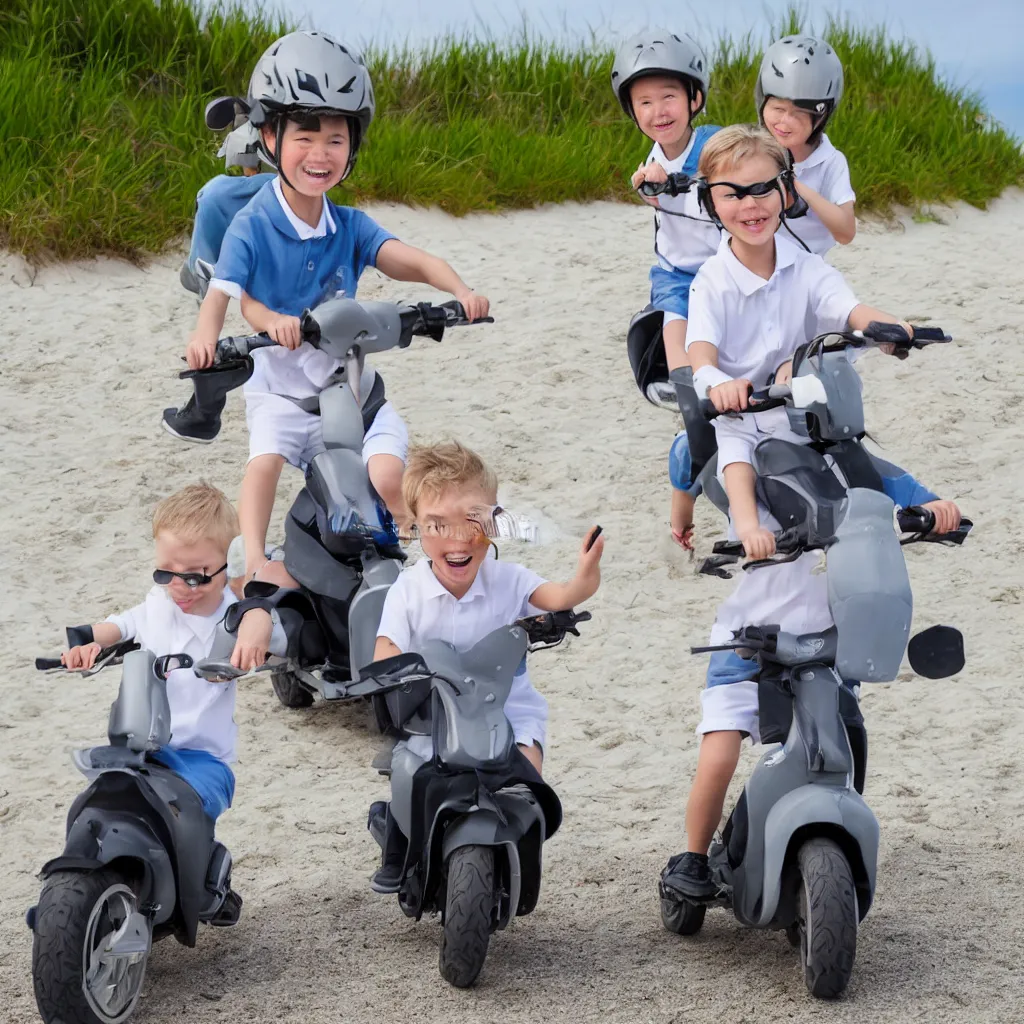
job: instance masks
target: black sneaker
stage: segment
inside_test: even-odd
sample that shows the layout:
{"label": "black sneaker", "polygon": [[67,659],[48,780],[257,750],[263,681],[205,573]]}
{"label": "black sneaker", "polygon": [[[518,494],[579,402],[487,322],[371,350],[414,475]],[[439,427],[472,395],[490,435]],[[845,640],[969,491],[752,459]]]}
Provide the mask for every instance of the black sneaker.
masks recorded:
{"label": "black sneaker", "polygon": [[[400,892],[405,874],[405,865],[408,848],[408,841],[388,809],[383,826],[382,861],[381,866],[371,878],[370,886],[373,891],[382,894],[394,894]],[[380,826],[379,818],[372,822],[379,805],[375,804],[371,809],[371,834]]]}
{"label": "black sneaker", "polygon": [[220,433],[221,419],[219,414],[211,416],[196,407],[195,395],[192,395],[180,410],[173,407],[166,408],[163,412],[162,425],[170,434],[185,441],[199,443],[212,443]]}
{"label": "black sneaker", "polygon": [[240,895],[233,890],[229,890],[221,906],[216,913],[208,922],[211,926],[220,927],[230,927],[236,925],[240,918],[243,901]]}
{"label": "black sneaker", "polygon": [[664,898],[680,898],[700,902],[709,901],[717,895],[718,889],[712,878],[707,855],[690,852],[685,852],[671,858],[661,875],[660,892]]}

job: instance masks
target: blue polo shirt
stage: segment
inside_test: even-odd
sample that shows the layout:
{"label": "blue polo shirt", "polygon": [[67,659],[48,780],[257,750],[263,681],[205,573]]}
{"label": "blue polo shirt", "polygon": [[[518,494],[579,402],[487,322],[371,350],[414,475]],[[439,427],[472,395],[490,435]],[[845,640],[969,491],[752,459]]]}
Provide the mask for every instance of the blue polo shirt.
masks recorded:
{"label": "blue polo shirt", "polygon": [[276,192],[276,179],[269,181],[233,219],[225,235],[216,266],[215,279],[229,294],[237,288],[277,313],[295,316],[340,292],[353,298],[360,275],[367,267],[375,265],[377,253],[384,242],[394,237],[361,210],[337,206],[325,198],[321,222],[324,232],[292,223]]}
{"label": "blue polo shirt", "polygon": [[188,262],[190,268],[195,272],[197,260],[201,259],[212,265],[216,264],[227,229],[238,212],[245,207],[264,185],[271,181],[275,175],[268,172],[250,176],[218,175],[205,184],[197,194],[194,223]]}

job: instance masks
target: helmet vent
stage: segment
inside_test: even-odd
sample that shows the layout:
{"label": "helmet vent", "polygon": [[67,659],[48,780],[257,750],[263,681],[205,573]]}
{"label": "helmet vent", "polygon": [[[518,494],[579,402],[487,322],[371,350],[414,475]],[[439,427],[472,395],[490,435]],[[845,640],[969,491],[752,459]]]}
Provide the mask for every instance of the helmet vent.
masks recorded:
{"label": "helmet vent", "polygon": [[777,78],[785,78],[784,73],[773,63],[771,66]]}
{"label": "helmet vent", "polygon": [[296,68],[296,80],[298,87],[304,91],[312,93],[322,100],[325,99],[315,76]]}

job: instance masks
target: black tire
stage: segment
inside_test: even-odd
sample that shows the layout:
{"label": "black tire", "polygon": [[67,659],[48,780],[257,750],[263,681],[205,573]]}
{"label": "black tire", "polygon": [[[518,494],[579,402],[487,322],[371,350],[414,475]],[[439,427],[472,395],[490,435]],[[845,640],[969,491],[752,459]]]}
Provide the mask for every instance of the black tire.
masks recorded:
{"label": "black tire", "polygon": [[282,705],[294,709],[311,707],[314,702],[314,697],[301,683],[294,674],[284,669],[271,672],[271,682],[275,693]]}
{"label": "black tire", "polygon": [[850,866],[840,847],[832,839],[816,838],[805,843],[799,850],[798,858],[802,882],[800,897],[800,947],[806,985],[810,993],[818,998],[835,999],[845,990],[851,977],[856,953],[858,914],[856,891]]}
{"label": "black tire", "polygon": [[453,851],[447,863],[447,888],[442,940],[439,955],[439,969],[443,978],[456,987],[465,988],[473,984],[483,968],[494,923],[494,911],[496,904],[494,858],[494,848],[481,846],[464,846]]}
{"label": "black tire", "polygon": [[662,897],[660,901],[661,905],[661,917],[664,927],[669,931],[679,935],[688,936],[697,934],[703,926],[708,905],[694,903],[680,899],[671,899]]}
{"label": "black tire", "polygon": [[32,960],[33,983],[38,1008],[45,1024],[120,1024],[129,1018],[141,995],[151,942],[150,923],[146,921],[147,950],[139,962],[125,969],[114,989],[123,984],[123,994],[112,996],[102,1016],[95,996],[87,994],[85,981],[89,966],[98,958],[98,943],[117,922],[108,916],[104,922],[102,907],[117,907],[130,904],[137,910],[137,899],[129,880],[115,870],[102,870],[93,872],[54,872],[44,883],[35,915]]}

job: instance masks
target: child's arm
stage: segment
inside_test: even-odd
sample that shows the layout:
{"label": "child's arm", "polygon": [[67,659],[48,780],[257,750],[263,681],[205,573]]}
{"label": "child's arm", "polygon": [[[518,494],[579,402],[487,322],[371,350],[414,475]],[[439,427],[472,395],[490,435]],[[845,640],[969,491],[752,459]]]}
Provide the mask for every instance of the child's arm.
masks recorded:
{"label": "child's arm", "polygon": [[300,318],[275,312],[243,291],[240,300],[242,314],[250,325],[258,332],[265,332],[277,343],[290,350],[298,349],[302,342]]}
{"label": "child's arm", "polygon": [[725,466],[723,473],[724,486],[728,497],[730,514],[737,537],[743,545],[748,559],[761,559],[770,557],[775,551],[775,538],[772,532],[761,526],[756,499],[756,478],[752,465],[747,462],[734,461]]}
{"label": "child's arm", "polygon": [[529,597],[529,603],[544,611],[570,610],[590,598],[598,590],[600,583],[600,560],[603,552],[604,538],[599,536],[588,551],[587,548],[594,535],[595,527],[587,533],[581,546],[576,575],[567,583],[546,582],[537,587]]}
{"label": "child's arm", "polygon": [[849,243],[854,239],[856,232],[856,219],[854,211],[855,201],[838,204],[832,203],[815,190],[796,178],[794,182],[797,193],[806,201],[808,206],[819,218],[837,243],[844,245]]}
{"label": "child's arm", "polygon": [[884,493],[900,508],[918,506],[932,511],[936,520],[933,533],[940,534],[951,532],[959,527],[961,516],[958,506],[952,501],[940,499],[936,494],[903,469],[872,454],[869,458],[880,476]]}
{"label": "child's arm", "polygon": [[487,298],[476,293],[466,285],[450,265],[442,259],[391,237],[381,245],[377,252],[375,262],[377,269],[394,280],[423,283],[442,291],[452,294],[463,306],[469,319],[474,320],[488,315],[489,305]]}
{"label": "child's arm", "polygon": [[865,330],[872,321],[899,324],[912,336],[913,326],[893,315],[864,304],[859,304],[851,310],[849,317],[849,327],[854,330]]}
{"label": "child's arm", "polygon": [[687,342],[687,350],[693,369],[694,381],[698,394],[704,389],[718,412],[746,410],[748,403],[748,392],[752,384],[747,378],[733,379],[718,369],[717,360],[718,350],[716,345],[703,341]]}
{"label": "child's arm", "polygon": [[377,661],[399,655],[403,653],[387,636],[377,636],[372,660]]}
{"label": "child's arm", "polygon": [[202,302],[195,329],[186,348],[186,360],[191,370],[203,369],[212,365],[217,342],[223,329],[226,313],[230,299],[229,295],[217,288],[210,288]]}
{"label": "child's arm", "polygon": [[61,654],[61,661],[68,670],[87,669],[92,667],[101,649],[108,647],[121,641],[122,637],[120,628],[114,623],[106,621],[91,625],[94,642],[74,647]]}

